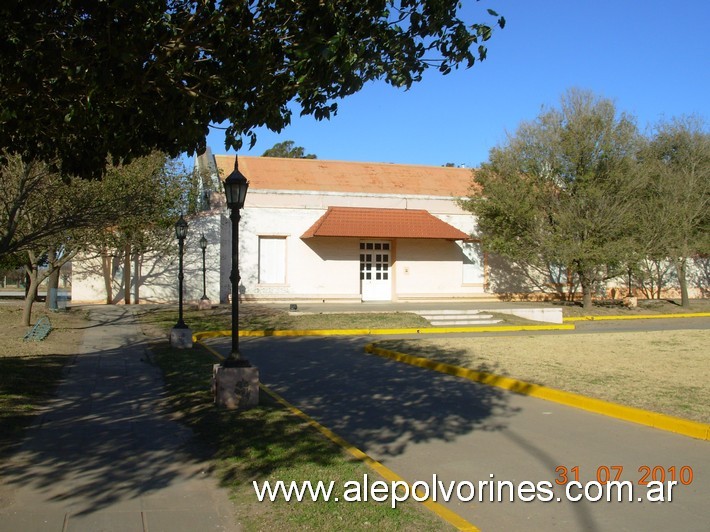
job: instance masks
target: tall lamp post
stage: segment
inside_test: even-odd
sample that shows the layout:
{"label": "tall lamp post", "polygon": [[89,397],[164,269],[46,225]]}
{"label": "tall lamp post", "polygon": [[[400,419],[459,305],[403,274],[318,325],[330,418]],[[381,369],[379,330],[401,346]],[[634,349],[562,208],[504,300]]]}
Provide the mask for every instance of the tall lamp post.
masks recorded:
{"label": "tall lamp post", "polygon": [[202,302],[208,300],[206,293],[206,263],[205,258],[206,254],[206,250],[208,242],[203,233],[199,241],[199,245],[202,251],[202,262],[203,284],[203,294],[201,298]]}
{"label": "tall lamp post", "polygon": [[179,286],[179,316],[178,321],[174,328],[179,329],[186,329],[188,328],[183,319],[183,281],[184,277],[183,268],[184,242],[187,235],[188,225],[181,214],[179,219],[175,225],[175,231],[179,246],[179,270],[178,274]]}
{"label": "tall lamp post", "polygon": [[238,235],[240,216],[240,210],[243,208],[249,184],[246,178],[238,169],[238,157],[235,157],[234,171],[224,180],[224,187],[227,204],[231,212],[230,217],[232,224],[232,266],[230,279],[232,286],[232,318],[231,329],[232,343],[230,355],[221,364],[226,367],[250,367],[249,360],[241,358],[239,350],[239,327],[238,320],[239,312],[238,308],[240,279],[238,259]]}
{"label": "tall lamp post", "polygon": [[175,226],[175,233],[178,240],[179,248],[178,291],[179,314],[177,323],[172,329],[170,335],[170,345],[180,349],[192,347],[192,332],[183,320],[183,282],[184,276],[183,267],[184,241],[187,235],[188,229],[188,224],[181,215]]}

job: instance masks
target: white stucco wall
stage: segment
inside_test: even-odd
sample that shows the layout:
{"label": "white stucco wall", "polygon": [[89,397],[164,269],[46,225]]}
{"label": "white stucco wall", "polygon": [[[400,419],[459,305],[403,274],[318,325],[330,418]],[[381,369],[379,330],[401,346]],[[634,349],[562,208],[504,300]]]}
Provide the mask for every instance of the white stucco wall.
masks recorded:
{"label": "white stucco wall", "polygon": [[[262,300],[299,299],[348,299],[359,300],[361,294],[359,268],[359,238],[300,238],[326,211],[329,206],[351,206],[377,208],[424,209],[455,227],[469,234],[474,231],[475,221],[471,215],[462,211],[452,199],[437,197],[376,196],[367,194],[320,193],[281,191],[250,191],[240,224],[240,267],[243,287],[241,293],[248,299]],[[392,299],[444,297],[471,297],[484,293],[483,283],[463,284],[463,257],[460,245],[453,241],[421,239],[392,239]],[[274,284],[259,282],[259,237],[286,237],[286,275],[284,283]],[[480,278],[485,277],[481,269]]]}
{"label": "white stucco wall", "polygon": [[[250,190],[241,217],[239,232],[239,268],[241,276],[240,293],[243,298],[254,300],[295,300],[299,299],[360,300],[359,238],[319,238],[301,239],[301,235],[317,221],[330,206],[411,209],[423,209],[470,235],[476,222],[471,215],[462,211],[451,198],[440,197],[289,191]],[[423,239],[392,239],[392,298],[465,297],[483,293],[483,284],[463,284],[463,253],[457,242]],[[202,296],[202,257],[198,241],[203,232],[209,242],[206,255],[207,271],[207,296],[214,302],[226,302],[231,294],[231,221],[227,210],[215,203],[215,209],[190,219],[184,258],[184,297],[186,302],[194,302]],[[140,268],[139,295],[141,302],[177,302],[177,242],[173,241],[168,252],[144,256]],[[104,302],[105,298],[100,259],[76,261],[72,296],[75,301]],[[268,283],[259,279],[259,237],[281,237],[285,239],[285,278],[283,283]],[[124,298],[120,269],[114,269],[114,300],[119,303]]]}
{"label": "white stucco wall", "polygon": [[[359,293],[359,270],[358,239],[309,239],[305,241],[299,237],[327,211],[321,208],[265,208],[247,207],[243,211],[240,229],[240,267],[245,296],[252,299],[288,296],[307,298],[328,298],[357,297]],[[286,237],[286,267],[285,282],[278,284],[259,282],[259,237]]]}
{"label": "white stucco wall", "polygon": [[462,253],[460,247],[454,242],[444,240],[424,239],[402,239],[397,241],[396,247],[395,278],[395,292],[398,299],[410,299],[440,297],[450,298],[467,297],[483,294],[484,290],[483,283],[478,284],[464,284]]}
{"label": "white stucco wall", "polygon": [[[185,302],[196,301],[203,296],[202,255],[199,240],[204,232],[208,244],[205,255],[207,295],[214,303],[219,300],[220,269],[219,216],[205,214],[188,219],[189,226],[184,251],[184,287],[183,296]],[[131,301],[135,302],[137,292],[139,302],[175,302],[178,298],[178,245],[175,239],[164,251],[148,253],[131,263],[132,272]],[[100,257],[89,257],[85,255],[74,260],[72,267],[72,301],[77,302],[106,303],[106,294]],[[124,303],[125,293],[123,282],[123,261],[121,257],[113,259],[112,276],[113,303]],[[136,280],[138,284],[136,293]]]}

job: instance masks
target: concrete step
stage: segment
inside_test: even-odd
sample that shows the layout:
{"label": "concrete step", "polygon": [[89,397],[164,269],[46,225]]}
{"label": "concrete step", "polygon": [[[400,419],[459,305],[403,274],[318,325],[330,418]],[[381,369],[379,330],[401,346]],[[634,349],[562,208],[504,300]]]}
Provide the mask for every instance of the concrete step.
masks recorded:
{"label": "concrete step", "polygon": [[491,319],[493,316],[490,314],[477,314],[473,315],[467,314],[446,314],[424,313],[417,313],[422,317],[430,321],[445,320],[449,320],[454,319],[474,321],[484,320]]}
{"label": "concrete step", "polygon": [[460,310],[428,310],[410,311],[420,315],[440,315],[444,316],[453,315],[476,315],[481,313],[481,310],[469,309],[464,309]]}
{"label": "concrete step", "polygon": [[430,322],[431,326],[466,326],[487,325],[500,323],[503,320],[495,320],[491,314],[484,314],[477,310],[431,310],[427,311],[413,311]]}

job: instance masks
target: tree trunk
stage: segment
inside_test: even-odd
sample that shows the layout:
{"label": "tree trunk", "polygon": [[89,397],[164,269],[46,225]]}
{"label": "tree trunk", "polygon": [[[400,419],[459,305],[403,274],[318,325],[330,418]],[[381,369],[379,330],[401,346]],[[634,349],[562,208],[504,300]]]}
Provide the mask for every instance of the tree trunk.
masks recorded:
{"label": "tree trunk", "polygon": [[32,307],[37,295],[38,284],[38,274],[35,265],[33,265],[26,268],[28,280],[28,288],[25,299],[22,319],[25,326],[30,326],[31,322],[31,317]]}
{"label": "tree trunk", "polygon": [[106,304],[109,305],[113,303],[112,276],[112,257],[108,253],[106,246],[103,246],[101,251],[102,271],[106,295]]}
{"label": "tree trunk", "polygon": [[130,242],[125,243],[124,256],[124,302],[127,306],[131,304],[131,247]]}
{"label": "tree trunk", "polygon": [[687,283],[686,272],[686,258],[682,258],[675,261],[676,265],[677,273],[680,286],[681,294],[681,306],[687,309],[690,305]]}
{"label": "tree trunk", "polygon": [[[58,290],[60,273],[60,268],[54,267],[56,260],[56,250],[52,248],[48,250],[48,264],[51,269],[51,272],[48,277],[47,286],[47,294],[45,300],[45,308],[52,310],[57,310],[57,299],[56,295]],[[55,298],[50,297],[52,290],[54,290]]]}
{"label": "tree trunk", "polygon": [[133,270],[134,282],[134,304],[139,304],[139,292],[140,282],[141,268],[140,257],[139,253],[134,253],[134,266]]}
{"label": "tree trunk", "polygon": [[[26,299],[29,293],[31,281],[31,277],[29,273],[25,270],[25,287],[24,285],[25,291],[25,297]],[[36,293],[35,296],[36,298]]]}
{"label": "tree trunk", "polygon": [[580,273],[580,283],[582,288],[583,300],[583,308],[586,310],[590,310],[593,308],[592,293],[592,288],[591,284],[587,278],[584,274]]}
{"label": "tree trunk", "polygon": [[568,266],[566,270],[566,280],[567,290],[566,299],[569,303],[574,301],[574,290],[573,273],[572,269]]}

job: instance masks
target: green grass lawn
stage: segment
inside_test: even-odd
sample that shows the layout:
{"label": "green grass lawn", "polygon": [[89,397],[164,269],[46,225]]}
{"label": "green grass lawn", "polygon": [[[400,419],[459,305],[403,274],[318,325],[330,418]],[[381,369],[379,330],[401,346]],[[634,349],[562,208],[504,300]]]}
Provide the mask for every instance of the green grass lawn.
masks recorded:
{"label": "green grass lawn", "polygon": [[334,495],[342,497],[344,484],[350,480],[362,481],[364,473],[373,480],[380,478],[363,464],[351,458],[339,447],[262,392],[259,407],[246,411],[232,411],[215,407],[210,393],[210,377],[215,358],[199,345],[189,350],[175,350],[163,344],[153,347],[155,359],[164,372],[169,400],[184,422],[212,449],[216,472],[222,484],[230,489],[235,500],[240,521],[247,530],[446,530],[449,526],[415,502],[401,503],[393,510],[388,503],[364,502],[358,503],[336,502],[315,502],[287,503],[283,500],[259,502],[251,485],[254,480],[261,486],[264,480],[291,482],[313,481],[335,482]]}
{"label": "green grass lawn", "polygon": [[[306,314],[290,314],[284,310],[270,308],[255,304],[241,304],[239,310],[239,330],[312,330],[335,329],[399,329],[406,328],[417,329],[433,327],[426,319],[412,312],[366,312],[342,313],[334,312]],[[201,311],[191,308],[184,310],[184,320],[194,332],[220,330],[231,330],[231,305],[218,305],[209,310]],[[158,306],[143,310],[140,320],[145,324],[168,328],[172,327],[177,321],[177,309],[173,306]],[[539,325],[540,323],[509,315],[485,311],[486,314],[492,314],[494,318],[500,320],[500,325]]]}
{"label": "green grass lawn", "polygon": [[[252,304],[242,304],[239,310],[239,330],[339,329],[380,328],[413,328],[430,327],[429,322],[416,314],[405,312],[375,313],[332,313],[291,315],[285,311]],[[193,331],[229,330],[231,326],[231,305],[221,305],[205,311],[190,309],[184,309],[184,320]],[[172,306],[162,306],[147,309],[141,313],[141,320],[147,324],[168,328],[173,326],[177,320],[177,310]]]}

